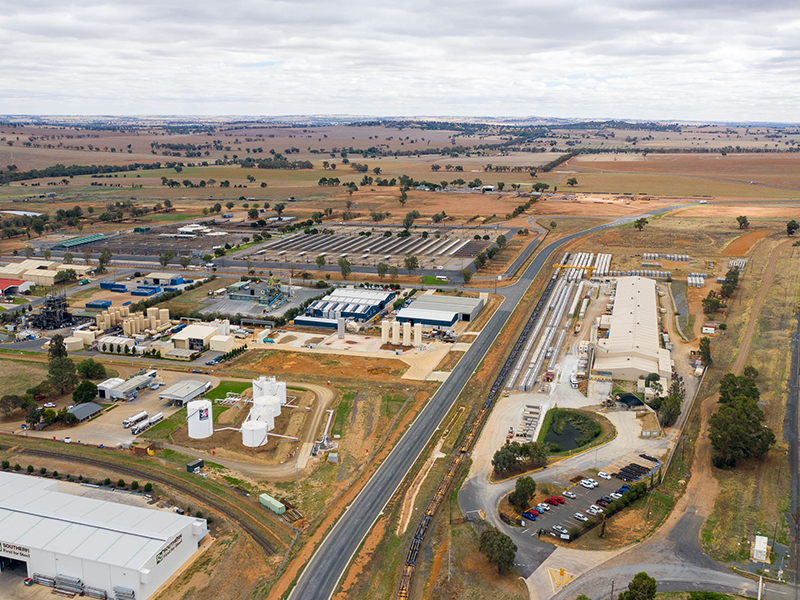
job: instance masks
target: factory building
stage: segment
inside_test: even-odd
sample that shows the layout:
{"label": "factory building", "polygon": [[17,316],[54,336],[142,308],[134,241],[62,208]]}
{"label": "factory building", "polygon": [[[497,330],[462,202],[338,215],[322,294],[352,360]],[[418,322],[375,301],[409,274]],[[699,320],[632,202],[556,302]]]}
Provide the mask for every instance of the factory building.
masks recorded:
{"label": "factory building", "polygon": [[138,391],[152,385],[158,371],[152,370],[144,374],[135,376],[127,380],[119,378],[112,378],[102,382],[98,386],[98,396],[100,399],[119,400],[123,401],[128,400],[136,396]]}
{"label": "factory building", "polygon": [[154,594],[197,550],[200,542],[208,533],[205,519],[182,516],[173,513],[111,502],[60,492],[58,482],[29,476],[0,472],[0,556],[26,564],[28,576],[41,583],[86,596],[145,600]]}
{"label": "factory building", "polygon": [[176,349],[180,349],[198,351],[202,351],[204,347],[209,346],[212,337],[219,334],[218,328],[214,326],[202,324],[191,324],[179,332],[173,335],[171,339]]}
{"label": "factory building", "polygon": [[484,307],[484,300],[481,298],[476,298],[430,294],[425,294],[418,297],[409,308],[420,310],[451,312],[456,312],[460,321],[473,321],[478,315]]}
{"label": "factory building", "polygon": [[401,323],[409,323],[413,325],[420,323],[425,329],[450,330],[454,327],[459,320],[460,313],[455,311],[439,310],[431,310],[419,309],[413,306],[399,310],[396,320]]}
{"label": "factory building", "polygon": [[67,264],[43,260],[28,259],[18,263],[11,263],[0,267],[0,278],[22,280],[43,286],[51,286],[61,279],[57,278],[58,273],[69,269],[74,270],[79,280],[85,278],[88,272],[95,268],[87,265]]}
{"label": "factory building", "polygon": [[655,280],[635,276],[617,278],[616,296],[611,317],[608,321],[608,337],[598,339],[595,350],[594,371],[612,372],[614,379],[634,381],[651,373],[658,373],[663,380],[670,381],[672,371],[670,351],[660,346],[659,313]]}
{"label": "factory building", "polygon": [[159,395],[159,400],[179,405],[184,406],[189,402],[200,397],[211,388],[211,382],[195,380],[183,380],[163,390]]}
{"label": "factory building", "polygon": [[0,296],[10,295],[24,292],[32,286],[32,284],[23,280],[17,279],[6,279],[0,278]]}
{"label": "factory building", "polygon": [[184,283],[184,279],[183,276],[177,273],[165,272],[151,272],[144,277],[145,283],[149,285],[162,286],[166,286],[179,285]]}
{"label": "factory building", "polygon": [[360,321],[368,321],[377,314],[391,301],[395,298],[395,293],[391,291],[345,288],[341,288],[334,291],[323,299],[313,302],[306,312],[306,316],[328,319],[345,318]]}

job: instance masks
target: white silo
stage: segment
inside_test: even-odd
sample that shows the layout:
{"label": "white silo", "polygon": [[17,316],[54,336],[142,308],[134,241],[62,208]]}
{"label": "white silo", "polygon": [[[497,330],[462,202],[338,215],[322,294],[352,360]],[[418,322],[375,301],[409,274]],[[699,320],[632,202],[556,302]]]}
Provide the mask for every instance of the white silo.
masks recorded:
{"label": "white silo", "polygon": [[247,447],[257,447],[265,445],[267,442],[267,424],[259,421],[248,421],[243,424],[241,429],[243,445]]}
{"label": "white silo", "polygon": [[203,399],[190,401],[187,406],[188,436],[193,439],[205,439],[209,437],[213,434],[213,414],[212,403],[208,400]]}
{"label": "white silo", "polygon": [[259,378],[252,380],[252,392],[253,398],[257,398],[263,396],[268,395],[267,387],[268,385],[268,379],[264,376],[259,377]]}
{"label": "white silo", "polygon": [[286,382],[282,381],[283,382],[277,382],[276,388],[275,395],[279,397],[281,402],[281,405],[285,405],[287,403],[287,399]]}
{"label": "white silo", "polygon": [[273,429],[275,425],[274,420],[276,416],[280,415],[280,399],[276,396],[262,396],[253,400],[253,406],[248,416],[248,421],[255,420],[266,423],[269,430]]}

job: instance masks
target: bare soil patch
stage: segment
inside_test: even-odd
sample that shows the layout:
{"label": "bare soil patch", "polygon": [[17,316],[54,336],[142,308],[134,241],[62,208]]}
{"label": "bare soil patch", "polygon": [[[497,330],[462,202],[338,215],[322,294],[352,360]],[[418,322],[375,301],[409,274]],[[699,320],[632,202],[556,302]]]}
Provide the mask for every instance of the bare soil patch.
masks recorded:
{"label": "bare soil patch", "polygon": [[763,238],[773,233],[773,230],[767,229],[755,229],[748,232],[729,243],[722,252],[727,256],[743,256],[747,254],[754,244]]}
{"label": "bare soil patch", "polygon": [[433,371],[452,371],[459,361],[463,356],[466,352],[458,351],[449,351],[441,361],[436,367]]}

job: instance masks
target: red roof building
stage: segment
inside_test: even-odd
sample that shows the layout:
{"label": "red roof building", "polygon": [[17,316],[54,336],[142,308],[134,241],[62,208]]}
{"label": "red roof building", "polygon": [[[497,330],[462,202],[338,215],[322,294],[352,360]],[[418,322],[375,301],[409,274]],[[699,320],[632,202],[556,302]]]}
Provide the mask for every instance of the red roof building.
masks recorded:
{"label": "red roof building", "polygon": [[24,280],[8,279],[0,279],[0,295],[4,295],[15,292],[19,286],[23,285],[25,282]]}

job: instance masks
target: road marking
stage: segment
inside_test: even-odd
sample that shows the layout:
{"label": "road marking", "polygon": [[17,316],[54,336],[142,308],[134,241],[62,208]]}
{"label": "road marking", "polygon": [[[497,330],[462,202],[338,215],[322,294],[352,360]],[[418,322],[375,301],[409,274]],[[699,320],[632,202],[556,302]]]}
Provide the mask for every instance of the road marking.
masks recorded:
{"label": "road marking", "polygon": [[559,586],[563,585],[571,580],[575,575],[567,572],[563,568],[559,569],[548,568],[548,572],[549,572],[552,578],[555,585]]}

